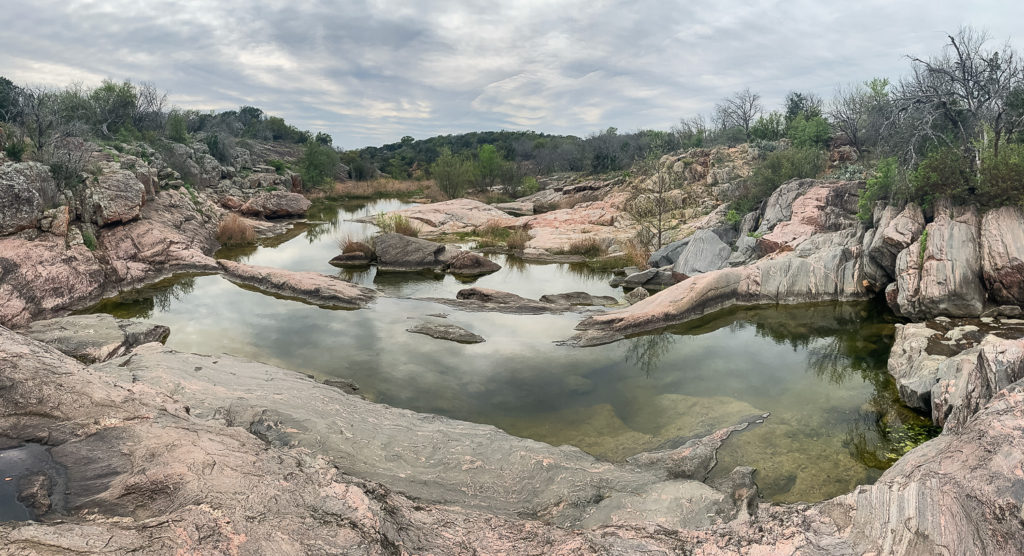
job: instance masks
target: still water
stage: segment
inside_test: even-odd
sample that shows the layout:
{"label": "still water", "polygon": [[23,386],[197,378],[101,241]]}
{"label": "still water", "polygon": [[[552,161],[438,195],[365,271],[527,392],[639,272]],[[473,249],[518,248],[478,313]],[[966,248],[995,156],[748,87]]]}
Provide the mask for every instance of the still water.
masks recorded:
{"label": "still water", "polygon": [[[93,309],[124,318],[150,319],[172,327],[168,347],[198,353],[229,353],[324,377],[353,379],[370,400],[497,426],[513,434],[558,445],[571,444],[601,458],[618,461],[642,451],[669,448],[757,414],[770,413],[768,420],[730,438],[723,447],[715,473],[723,475],[739,464],[753,466],[764,497],[781,502],[823,500],[874,480],[905,448],[907,432],[917,432],[926,421],[901,405],[884,367],[894,332],[891,317],[873,304],[827,304],[724,311],[693,323],[599,347],[583,349],[558,346],[553,342],[571,336],[582,315],[511,315],[463,312],[416,297],[452,297],[467,284],[448,276],[343,271],[329,265],[340,237],[367,238],[376,228],[350,219],[407,206],[397,201],[376,201],[363,206],[324,206],[310,216],[325,223],[300,226],[287,235],[250,248],[223,250],[217,256],[257,265],[334,274],[381,291],[383,295],[368,309],[349,311],[328,310],[239,287],[216,275],[179,277],[105,301]],[[504,269],[472,283],[536,298],[543,294],[577,291],[621,297],[622,291],[608,286],[609,274],[565,264],[529,264],[501,255],[490,255]],[[457,324],[487,338],[481,345],[456,344],[405,332],[420,321]]]}

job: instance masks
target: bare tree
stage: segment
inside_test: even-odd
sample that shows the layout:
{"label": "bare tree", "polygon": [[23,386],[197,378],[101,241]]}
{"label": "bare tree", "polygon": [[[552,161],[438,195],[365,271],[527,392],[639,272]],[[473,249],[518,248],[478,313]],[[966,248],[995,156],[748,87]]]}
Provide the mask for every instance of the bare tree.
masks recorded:
{"label": "bare tree", "polygon": [[844,88],[839,88],[829,107],[828,116],[833,128],[847,137],[852,145],[859,151],[872,149],[879,143],[883,126],[888,117],[890,109],[889,84],[888,79],[875,79],[866,83]]}
{"label": "bare tree", "polygon": [[720,103],[716,105],[715,112],[716,120],[722,128],[735,127],[742,127],[745,133],[749,135],[750,126],[763,111],[763,106],[760,101],[760,95],[747,88],[725,99]]}
{"label": "bare tree", "polygon": [[1015,51],[1006,43],[999,50],[987,49],[988,35],[965,26],[948,38],[949,42],[941,55],[927,60],[911,56],[913,74],[901,82],[895,101],[895,110],[890,120],[891,127],[903,126],[904,137],[912,142],[909,148],[926,140],[957,148],[979,165],[981,153],[976,141],[984,148],[992,147],[994,156],[998,157],[999,145],[1005,135],[1021,128],[1024,123],[1024,111],[1018,110],[1015,104],[1024,86],[1024,74]]}
{"label": "bare tree", "polygon": [[689,205],[687,194],[681,189],[683,182],[682,176],[670,165],[662,168],[658,159],[649,158],[637,163],[634,167],[634,173],[641,177],[632,184],[629,196],[624,205],[624,210],[640,227],[638,237],[646,248],[661,249],[668,233],[679,225],[679,221],[673,213]]}
{"label": "bare tree", "polygon": [[702,146],[707,138],[708,134],[708,126],[704,116],[699,115],[688,118],[681,119],[678,125],[673,127],[672,131],[676,136],[679,142],[685,147],[689,147]]}

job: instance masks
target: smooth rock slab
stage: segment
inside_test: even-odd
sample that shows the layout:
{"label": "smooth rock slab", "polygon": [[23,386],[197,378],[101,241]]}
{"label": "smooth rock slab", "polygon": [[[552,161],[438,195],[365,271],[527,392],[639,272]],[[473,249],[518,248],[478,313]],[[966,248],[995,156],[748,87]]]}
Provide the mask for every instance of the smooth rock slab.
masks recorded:
{"label": "smooth rock slab", "polygon": [[421,323],[407,330],[407,332],[426,335],[436,339],[446,340],[458,343],[469,344],[481,343],[485,341],[483,337],[476,334],[457,325],[429,323]]}
{"label": "smooth rock slab", "polygon": [[126,353],[135,347],[152,342],[165,342],[170,333],[170,329],[162,325],[118,319],[108,314],[92,314],[88,315],[77,315],[33,322],[23,331],[26,336],[51,346],[63,353],[87,364],[103,362]]}
{"label": "smooth rock slab", "polygon": [[615,305],[619,303],[616,298],[608,296],[594,296],[585,292],[569,292],[560,294],[547,294],[540,297],[541,302],[559,305],[584,306],[600,306]]}
{"label": "smooth rock slab", "polygon": [[228,280],[252,286],[258,289],[285,296],[296,298],[321,307],[355,309],[364,307],[375,299],[378,292],[343,280],[337,277],[313,272],[298,272],[266,267],[249,265],[226,260],[217,260]]}
{"label": "smooth rock slab", "polygon": [[313,203],[300,194],[281,191],[261,192],[247,202],[241,207],[240,212],[247,215],[268,218],[299,217],[304,216]]}

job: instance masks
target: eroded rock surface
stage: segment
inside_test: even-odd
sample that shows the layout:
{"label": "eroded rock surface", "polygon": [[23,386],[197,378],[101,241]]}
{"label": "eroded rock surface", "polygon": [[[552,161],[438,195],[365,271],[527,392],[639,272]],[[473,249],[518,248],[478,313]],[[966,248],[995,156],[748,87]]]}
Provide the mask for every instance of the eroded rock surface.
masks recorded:
{"label": "eroded rock surface", "polygon": [[1017,207],[1004,207],[986,213],[981,223],[981,250],[983,278],[989,294],[996,303],[1019,305],[1024,304],[1024,216]]}
{"label": "eroded rock surface", "polygon": [[234,282],[251,286],[264,291],[295,298],[321,307],[334,308],[355,309],[364,307],[374,300],[377,294],[375,290],[354,284],[338,277],[312,272],[298,272],[268,267],[249,265],[226,260],[217,260],[218,264],[223,271],[226,278]]}
{"label": "eroded rock surface", "polygon": [[87,364],[102,362],[123,354],[140,345],[153,342],[165,342],[171,331],[165,326],[145,322],[117,319],[109,314],[96,314],[71,316],[33,322],[23,331],[26,336],[49,345],[61,352]]}
{"label": "eroded rock surface", "polygon": [[416,206],[394,211],[414,222],[421,234],[429,236],[446,233],[469,232],[488,223],[510,219],[510,215],[495,207],[470,199],[455,199],[447,201]]}
{"label": "eroded rock surface", "polygon": [[101,171],[98,176],[91,178],[95,182],[88,185],[88,200],[86,210],[97,227],[120,223],[125,223],[139,218],[146,195],[146,189],[133,172],[121,169],[119,165],[114,163],[104,163],[100,165]]}
{"label": "eroded rock surface", "polygon": [[56,191],[56,187],[47,167],[35,162],[25,162],[21,163],[0,164],[0,236],[34,228],[44,209],[44,203],[39,191]]}
{"label": "eroded rock surface", "polygon": [[241,213],[252,216],[271,218],[300,217],[305,215],[312,203],[301,194],[282,191],[261,192],[249,200],[239,209]]}
{"label": "eroded rock surface", "polygon": [[406,330],[409,332],[426,335],[436,339],[446,340],[458,343],[469,344],[481,343],[485,341],[483,337],[459,326],[449,324],[427,323],[420,323]]}

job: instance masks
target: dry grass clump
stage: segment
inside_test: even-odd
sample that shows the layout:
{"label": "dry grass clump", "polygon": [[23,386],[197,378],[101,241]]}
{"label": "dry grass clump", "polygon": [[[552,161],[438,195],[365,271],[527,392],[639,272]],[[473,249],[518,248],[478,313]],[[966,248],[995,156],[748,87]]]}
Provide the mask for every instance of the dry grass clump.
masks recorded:
{"label": "dry grass clump", "polygon": [[511,235],[511,231],[501,226],[499,222],[495,220],[491,220],[474,230],[474,232],[478,237],[487,239],[498,242],[504,242]]}
{"label": "dry grass clump", "polygon": [[235,245],[251,243],[256,240],[256,233],[254,227],[245,219],[234,213],[232,213],[221,220],[218,229],[217,238],[220,243],[224,245]]}
{"label": "dry grass clump", "polygon": [[399,213],[383,214],[377,215],[375,223],[383,233],[396,233],[411,237],[418,237],[419,230],[409,219]]}
{"label": "dry grass clump", "polygon": [[363,239],[355,239],[348,236],[344,236],[338,240],[338,246],[342,253],[343,254],[359,253],[369,258],[373,259],[374,251],[367,240]]}
{"label": "dry grass clump", "polygon": [[607,254],[607,249],[604,244],[594,237],[586,237],[572,241],[565,250],[566,254],[583,256],[589,258],[600,257]]}
{"label": "dry grass clump", "polygon": [[406,198],[423,196],[437,201],[445,198],[432,180],[397,180],[390,178],[378,178],[373,180],[363,181],[336,181],[332,186],[315,191],[308,194],[311,199],[322,198],[349,199]]}
{"label": "dry grass clump", "polygon": [[508,249],[515,250],[521,250],[525,249],[527,243],[530,239],[528,231],[524,228],[520,227],[512,231],[506,240],[506,245]]}
{"label": "dry grass clump", "polygon": [[623,255],[628,261],[630,266],[634,266],[644,270],[648,268],[648,261],[651,255],[650,250],[645,247],[635,240],[629,240],[623,246]]}

